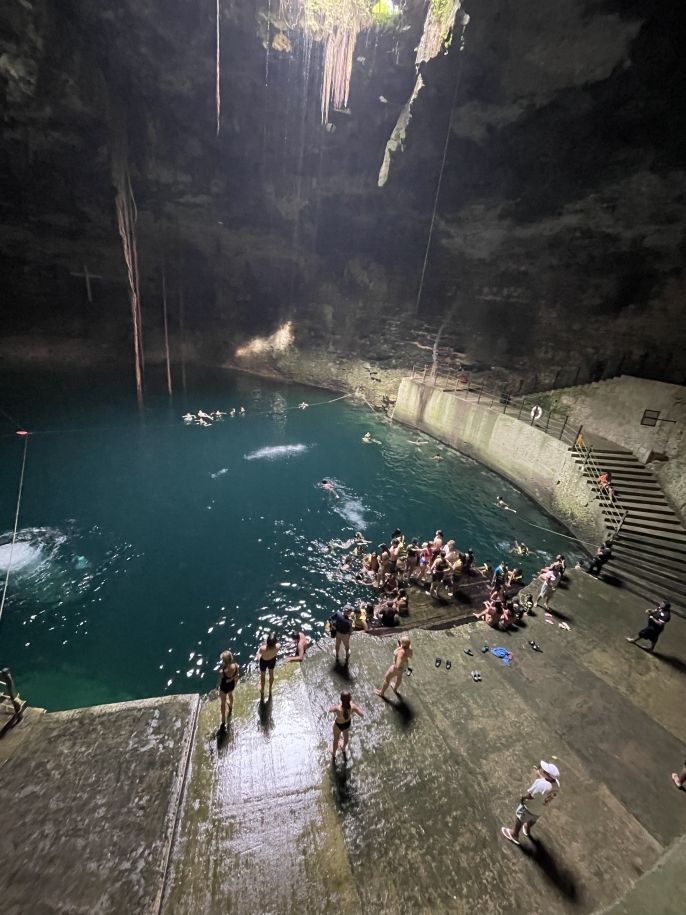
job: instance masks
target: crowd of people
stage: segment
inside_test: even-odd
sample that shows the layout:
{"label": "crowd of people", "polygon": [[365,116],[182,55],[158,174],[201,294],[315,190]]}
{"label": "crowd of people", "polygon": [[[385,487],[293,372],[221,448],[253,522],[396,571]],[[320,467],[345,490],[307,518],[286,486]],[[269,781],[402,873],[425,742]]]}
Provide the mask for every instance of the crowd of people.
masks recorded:
{"label": "crowd of people", "polygon": [[195,414],[188,412],[182,416],[183,422],[187,425],[194,424],[207,427],[223,420],[227,416],[232,418],[237,415],[242,416],[246,416],[246,411],[244,407],[240,405],[238,411],[234,408],[227,412],[218,411],[206,412],[201,409]]}

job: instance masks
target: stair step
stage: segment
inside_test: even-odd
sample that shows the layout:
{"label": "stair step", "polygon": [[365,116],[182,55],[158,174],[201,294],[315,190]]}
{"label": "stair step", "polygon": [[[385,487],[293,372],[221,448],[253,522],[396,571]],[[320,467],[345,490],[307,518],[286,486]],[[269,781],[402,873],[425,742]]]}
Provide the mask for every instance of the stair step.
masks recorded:
{"label": "stair step", "polygon": [[649,547],[659,555],[667,555],[675,559],[682,558],[686,558],[686,544],[668,543],[663,538],[656,538],[622,528],[621,534],[623,542],[630,543],[634,545]]}
{"label": "stair step", "polygon": [[648,514],[635,511],[628,511],[624,524],[650,527],[657,530],[664,529],[666,533],[686,533],[679,519],[674,516],[670,517],[661,515]]}
{"label": "stair step", "polygon": [[627,511],[627,520],[632,519],[645,523],[656,524],[658,525],[663,524],[671,527],[678,526],[683,527],[680,520],[675,514],[663,509],[655,508],[653,509],[645,507],[641,508],[634,507],[628,508],[624,506]]}
{"label": "stair step", "polygon": [[627,572],[621,572],[617,571],[616,577],[619,578],[625,588],[644,597],[651,602],[655,602],[662,599],[669,600],[671,604],[683,609],[686,607],[686,596],[675,592],[661,584],[647,580],[637,575]]}
{"label": "stair step", "polygon": [[607,568],[611,567],[639,577],[646,581],[664,581],[665,585],[675,592],[686,596],[686,580],[678,569],[672,570],[668,572],[651,564],[647,566],[638,566],[626,559],[617,558],[613,557],[607,564]]}
{"label": "stair step", "polygon": [[682,543],[686,549],[686,532],[682,528],[674,529],[664,529],[657,525],[643,523],[639,520],[632,520],[630,516],[625,521],[622,527],[622,532],[629,533],[633,533],[653,538],[665,543],[665,545],[672,544],[681,545]]}
{"label": "stair step", "polygon": [[621,500],[623,505],[630,505],[634,504],[638,505],[655,506],[661,506],[670,507],[666,499],[656,494],[646,495],[648,494],[634,494],[624,493]]}
{"label": "stair step", "polygon": [[655,554],[648,550],[635,550],[628,548],[622,549],[620,543],[613,545],[613,559],[634,565],[641,566],[647,563],[661,572],[682,576],[686,579],[686,558],[678,560],[659,554]]}
{"label": "stair step", "polygon": [[633,452],[618,448],[616,449],[593,448],[593,455],[613,456],[612,455],[624,457],[630,457],[635,459]]}

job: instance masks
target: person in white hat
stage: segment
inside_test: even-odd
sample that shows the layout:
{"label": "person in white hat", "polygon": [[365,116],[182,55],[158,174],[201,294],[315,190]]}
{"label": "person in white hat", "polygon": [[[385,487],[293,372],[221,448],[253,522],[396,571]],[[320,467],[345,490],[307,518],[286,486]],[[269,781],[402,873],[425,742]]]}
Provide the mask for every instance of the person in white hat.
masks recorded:
{"label": "person in white hat", "polygon": [[520,846],[519,836],[521,831],[525,837],[530,838],[532,828],[547,807],[557,795],[559,790],[559,769],[552,763],[542,761],[535,769],[537,777],[525,795],[521,797],[519,806],[516,811],[516,821],[513,829],[502,826],[501,831],[502,835],[509,841]]}

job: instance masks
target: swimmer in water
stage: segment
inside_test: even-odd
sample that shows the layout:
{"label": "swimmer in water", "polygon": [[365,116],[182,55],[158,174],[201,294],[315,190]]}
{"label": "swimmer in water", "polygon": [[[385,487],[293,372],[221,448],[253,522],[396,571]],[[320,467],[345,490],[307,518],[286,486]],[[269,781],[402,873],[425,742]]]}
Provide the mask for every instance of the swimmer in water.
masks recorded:
{"label": "swimmer in water", "polygon": [[231,417],[235,417],[236,413],[235,407],[234,409],[233,407],[229,413],[229,414]]}
{"label": "swimmer in water", "polygon": [[520,542],[515,540],[512,548],[510,552],[517,555],[527,555],[529,551],[528,546],[524,542]]}
{"label": "swimmer in water", "polygon": [[303,410],[307,409],[309,405],[305,402],[301,402],[298,406],[298,409]]}
{"label": "swimmer in water", "polygon": [[429,440],[424,440],[418,439],[416,440],[408,440],[408,442],[417,446],[426,445],[424,444],[429,444]]}
{"label": "swimmer in water", "polygon": [[212,414],[208,414],[201,410],[199,410],[197,414],[197,418],[205,420],[211,422],[212,422],[213,418]]}
{"label": "swimmer in water", "polygon": [[184,422],[189,423],[195,420],[195,415],[191,413],[185,413],[182,418]]}
{"label": "swimmer in water", "polygon": [[243,417],[246,413],[246,411],[244,407],[242,405],[239,410],[239,414]]}
{"label": "swimmer in water", "polygon": [[509,511],[515,513],[516,513],[516,510],[512,509],[507,504],[502,498],[501,496],[497,496],[495,502],[496,506],[500,508],[505,511]]}
{"label": "swimmer in water", "polygon": [[211,422],[207,422],[203,419],[199,417],[196,421],[197,424],[206,427],[210,426],[212,424]]}
{"label": "swimmer in water", "polygon": [[440,462],[444,460],[443,456],[437,453],[433,455],[431,459],[436,462]]}
{"label": "swimmer in water", "polygon": [[336,499],[340,498],[334,486],[330,481],[326,479],[322,479],[319,485],[326,491],[331,493]]}
{"label": "swimmer in water", "polygon": [[380,445],[381,443],[380,441],[373,438],[370,432],[366,432],[362,437],[362,442],[367,444],[372,443]]}
{"label": "swimmer in water", "polygon": [[214,419],[221,420],[224,416],[228,415],[224,412],[219,411],[215,411],[212,415]]}

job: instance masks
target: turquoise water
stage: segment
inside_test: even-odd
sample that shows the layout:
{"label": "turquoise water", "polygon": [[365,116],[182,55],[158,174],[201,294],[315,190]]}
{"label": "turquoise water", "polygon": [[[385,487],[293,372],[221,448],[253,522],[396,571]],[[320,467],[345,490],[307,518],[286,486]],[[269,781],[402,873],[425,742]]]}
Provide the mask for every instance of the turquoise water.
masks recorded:
{"label": "turquoise water", "polygon": [[[571,541],[532,527],[532,523],[564,531],[520,492],[477,463],[434,444],[419,448],[407,442],[416,435],[346,400],[316,406],[336,395],[223,373],[194,378],[187,398],[148,398],[144,418],[139,418],[127,378],[36,374],[3,378],[1,407],[30,431],[18,540],[0,634],[0,664],[11,666],[21,691],[31,703],[53,709],[169,693],[204,690],[213,687],[218,652],[231,647],[243,664],[253,655],[261,635],[272,628],[285,636],[296,622],[317,635],[335,606],[370,593],[339,571],[340,555],[323,551],[323,543],[362,531],[376,545],[397,528],[424,539],[440,527],[463,548],[473,546],[478,562],[499,560],[516,536],[538,552],[520,563],[531,573],[558,551],[570,553]],[[22,445],[9,420],[0,416],[0,577],[14,518]],[[185,426],[180,417],[187,410],[228,410],[243,404],[248,414],[207,427]],[[335,500],[316,485],[323,476],[334,481],[342,498]],[[494,507],[498,493],[517,511],[516,515]],[[366,445],[360,440],[366,430],[382,443]],[[304,411],[296,408],[303,399],[312,405]],[[443,462],[429,459],[440,449]]]}

